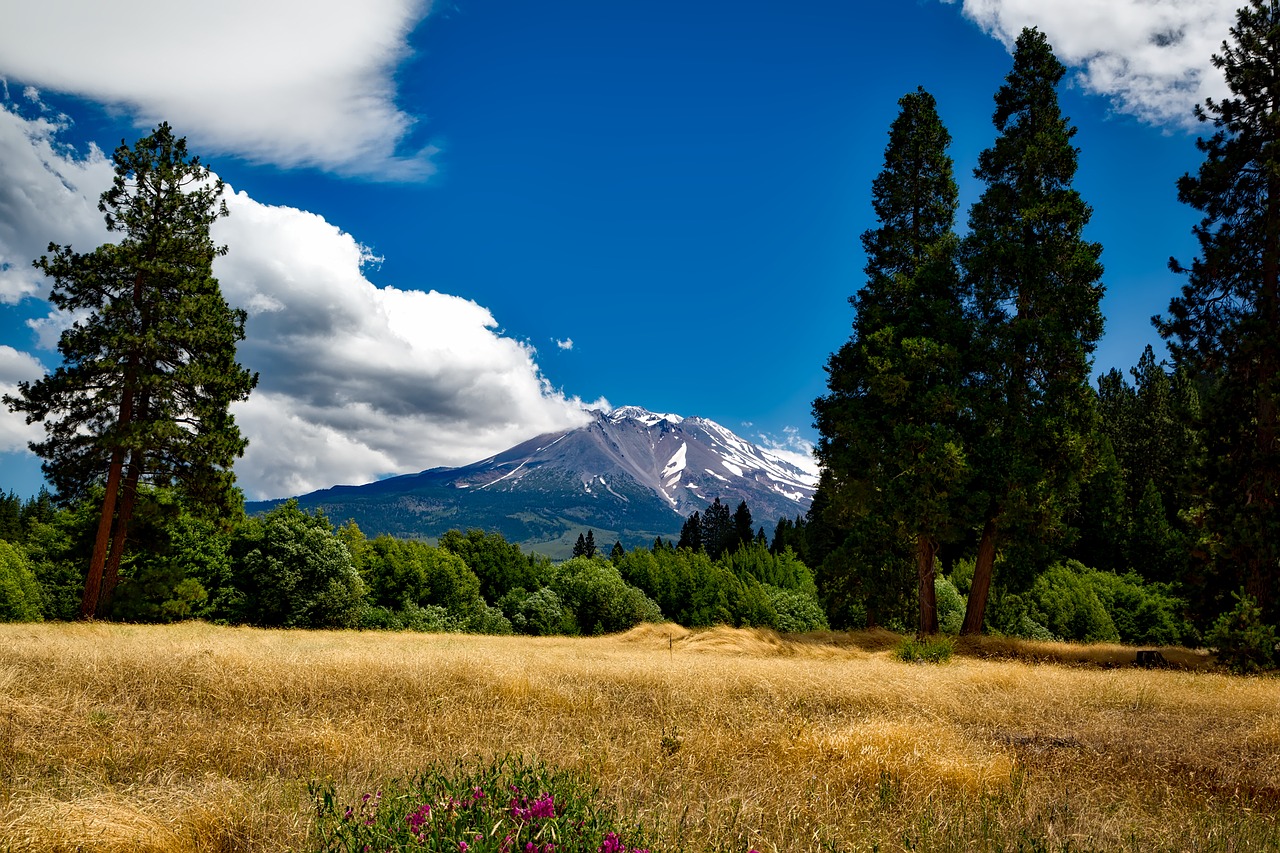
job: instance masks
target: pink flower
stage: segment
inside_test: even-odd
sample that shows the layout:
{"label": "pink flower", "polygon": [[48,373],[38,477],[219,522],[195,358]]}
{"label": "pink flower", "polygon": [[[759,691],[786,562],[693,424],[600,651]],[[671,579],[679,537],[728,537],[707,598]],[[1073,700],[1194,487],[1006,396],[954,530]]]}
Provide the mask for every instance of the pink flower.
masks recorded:
{"label": "pink flower", "polygon": [[469,845],[464,841],[459,841],[458,846],[460,853],[465,853],[469,849]]}

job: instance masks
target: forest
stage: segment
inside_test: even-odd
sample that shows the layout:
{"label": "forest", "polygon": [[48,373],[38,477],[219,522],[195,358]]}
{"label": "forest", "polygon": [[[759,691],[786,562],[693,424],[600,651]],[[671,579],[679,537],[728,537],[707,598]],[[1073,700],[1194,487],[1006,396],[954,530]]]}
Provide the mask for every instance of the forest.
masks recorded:
{"label": "forest", "polygon": [[1203,214],[1195,230],[1200,256],[1169,261],[1183,291],[1152,321],[1168,346],[1167,363],[1149,347],[1137,365],[1093,378],[1093,352],[1103,332],[1104,247],[1084,237],[1092,209],[1072,186],[1079,154],[1057,98],[1065,71],[1042,32],[1024,29],[1014,46],[1012,70],[995,96],[994,138],[973,169],[983,188],[961,233],[950,137],[923,87],[903,96],[870,197],[878,225],[861,236],[866,280],[852,297],[852,334],[827,363],[828,392],[812,404],[822,478],[808,514],[775,522],[771,537],[742,504],[734,514],[718,500],[689,518],[678,542],[616,544],[606,557],[585,533],[574,558],[558,565],[483,531],[452,531],[435,543],[376,537],[289,504],[246,518],[233,467],[246,445],[228,408],[252,393],[258,378],[235,362],[247,315],[225,303],[214,275],[209,225],[226,212],[221,186],[167,124],[114,154],[116,177],[100,206],[119,241],[84,253],[57,244],[34,265],[54,282],[50,303],[85,318],[62,333],[58,370],[4,398],[8,407],[45,427],[45,440],[32,443],[53,491],[0,499],[0,620],[99,619],[157,623],[196,618],[232,624],[572,635],[616,632],[646,621],[769,627],[788,632],[880,626],[918,635],[996,633],[1023,637],[1209,646],[1234,669],[1268,669],[1276,664],[1280,568],[1280,113],[1271,94],[1280,88],[1280,9],[1252,0],[1216,58],[1232,96],[1196,108],[1211,132],[1198,141],[1204,165],[1177,180],[1179,200]]}

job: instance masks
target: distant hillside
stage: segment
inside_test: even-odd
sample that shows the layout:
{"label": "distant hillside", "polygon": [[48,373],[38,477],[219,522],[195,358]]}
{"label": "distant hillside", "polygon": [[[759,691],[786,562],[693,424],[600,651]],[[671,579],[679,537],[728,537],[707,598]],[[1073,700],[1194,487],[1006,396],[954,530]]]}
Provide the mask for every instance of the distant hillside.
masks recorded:
{"label": "distant hillside", "polygon": [[[708,419],[653,413],[637,407],[625,407],[597,415],[582,428],[540,436],[487,459],[459,468],[438,468],[358,486],[337,486],[298,497],[301,507],[322,509],[336,524],[353,518],[366,534],[434,538],[450,529],[480,528],[499,532],[510,541],[553,557],[568,556],[577,535],[591,527],[599,544],[608,549],[617,538],[628,548],[657,537],[676,538],[686,515],[705,508],[716,496],[732,508],[745,499],[758,525],[770,529],[779,518],[806,512],[816,485],[815,477]],[[283,501],[249,502],[246,511],[261,512]]]}

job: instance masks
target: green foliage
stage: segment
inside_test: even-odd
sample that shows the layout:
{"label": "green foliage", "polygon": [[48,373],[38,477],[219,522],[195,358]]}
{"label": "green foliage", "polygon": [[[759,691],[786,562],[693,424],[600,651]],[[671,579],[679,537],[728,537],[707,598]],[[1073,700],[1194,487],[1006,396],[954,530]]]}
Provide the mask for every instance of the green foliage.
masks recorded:
{"label": "green foliage", "polygon": [[446,550],[413,540],[401,540],[384,535],[372,540],[363,551],[364,566],[362,576],[372,602],[376,606],[400,609],[410,606],[423,607],[434,605],[443,608],[464,622],[481,616],[485,605],[479,593],[480,581],[461,558]]}
{"label": "green foliage", "polygon": [[577,633],[575,614],[565,608],[559,595],[552,588],[544,587],[530,593],[522,588],[517,588],[508,592],[499,603],[502,610],[509,620],[515,632],[535,636]]}
{"label": "green foliage", "polygon": [[863,234],[867,282],[850,300],[856,312],[851,338],[827,361],[828,394],[815,400],[813,410],[820,438],[815,452],[828,473],[822,485],[834,511],[851,519],[872,518],[889,527],[888,536],[919,543],[919,623],[924,633],[937,631],[937,615],[932,593],[933,559],[940,542],[958,536],[963,526],[959,496],[970,474],[963,432],[964,354],[969,351],[972,326],[966,312],[956,261],[957,242],[953,230],[958,194],[948,153],[950,136],[939,117],[933,97],[921,89],[900,99],[900,112],[891,126],[882,170],[873,183],[872,194],[878,227]]}
{"label": "green foliage", "polygon": [[408,779],[389,779],[344,804],[331,783],[310,783],[309,799],[317,805],[311,847],[326,853],[367,850],[419,850],[440,853],[604,853],[646,853],[644,828],[632,820],[623,820],[605,804],[605,798],[587,776],[510,756],[490,763],[456,761],[453,765],[436,764]]}
{"label": "green foliage", "polygon": [[1248,673],[1269,669],[1275,666],[1278,648],[1276,628],[1263,622],[1263,614],[1256,600],[1244,593],[1234,594],[1236,603],[1232,610],[1222,614],[1206,635],[1206,641],[1220,662],[1235,672]]}
{"label": "green foliage", "polygon": [[969,213],[969,232],[962,244],[962,266],[977,322],[967,367],[970,378],[970,457],[978,472],[973,498],[984,516],[984,535],[992,538],[976,569],[963,630],[975,631],[981,628],[995,547],[1005,552],[1007,573],[1031,573],[1052,558],[1069,533],[1066,518],[1083,475],[1087,472],[1095,418],[1090,381],[1090,357],[1102,332],[1100,245],[1082,238],[1092,212],[1072,186],[1079,156],[1071,141],[1076,131],[1061,114],[1056,89],[1065,71],[1042,32],[1025,28],[1016,40],[1013,68],[995,96],[996,142],[980,154],[975,176],[987,185]]}
{"label": "green foliage", "polygon": [[43,609],[41,589],[32,571],[22,546],[0,540],[0,622],[26,622],[41,621]]}
{"label": "green foliage", "polygon": [[1170,268],[1187,276],[1180,295],[1170,301],[1168,315],[1155,320],[1177,366],[1205,386],[1201,404],[1205,455],[1199,492],[1205,506],[1200,514],[1210,546],[1201,554],[1208,562],[1203,600],[1224,599],[1227,591],[1243,588],[1257,601],[1267,622],[1280,623],[1280,440],[1280,324],[1277,320],[1280,292],[1280,107],[1275,95],[1280,89],[1280,5],[1271,0],[1252,0],[1237,12],[1236,24],[1213,62],[1225,77],[1231,96],[1196,106],[1197,119],[1213,124],[1213,134],[1196,142],[1205,159],[1197,172],[1178,179],[1178,198],[1204,215],[1193,229],[1200,255],[1187,267],[1171,259]]}
{"label": "green foliage", "polygon": [[479,580],[481,596],[487,601],[496,602],[509,591],[518,587],[533,589],[543,586],[550,570],[550,564],[545,559],[527,555],[516,545],[507,542],[501,534],[472,529],[464,534],[456,530],[449,531],[439,539],[439,547],[461,558]]}
{"label": "green foliage", "polygon": [[52,620],[72,620],[79,615],[88,564],[101,501],[100,496],[92,494],[88,499],[56,513],[46,522],[33,524],[27,535],[25,548],[33,571],[43,592],[45,618]]}
{"label": "green foliage", "polygon": [[1030,613],[1037,622],[1043,625],[1058,639],[1088,642],[1119,641],[1119,634],[1109,613],[1086,576],[1090,571],[1073,560],[1051,567],[1037,577],[1027,595]]}
{"label": "green foliage", "polygon": [[557,566],[550,586],[571,613],[581,633],[592,635],[624,631],[642,622],[663,622],[663,615],[659,606],[642,591],[628,584],[614,565],[604,558],[577,557]]}
{"label": "green foliage", "polygon": [[825,630],[829,627],[824,609],[814,596],[794,589],[784,589],[768,584],[761,584],[760,588],[774,614],[771,622],[761,622],[756,624],[765,625],[784,633],[800,633],[821,630]]}
{"label": "green foliage", "polygon": [[258,518],[248,518],[237,530],[231,542],[235,595],[222,603],[228,611],[220,615],[232,621],[272,627],[353,627],[358,619],[365,592],[364,584],[351,563],[349,552],[322,513],[308,514],[301,511],[294,500],[288,502]]}
{"label": "green foliage", "polygon": [[966,606],[965,599],[951,580],[939,574],[935,579],[935,594],[937,605],[939,629],[943,634],[959,634],[962,625]]}
{"label": "green foliage", "polygon": [[934,635],[922,638],[910,637],[906,638],[896,647],[894,654],[897,659],[909,663],[919,662],[940,664],[949,661],[954,653],[954,642],[950,637]]}
{"label": "green foliage", "polygon": [[1087,571],[1086,578],[1113,621],[1121,641],[1132,644],[1149,645],[1174,645],[1194,642],[1195,632],[1183,615],[1187,603],[1173,594],[1171,585],[1145,581],[1138,573],[1130,572],[1122,575],[1100,570]]}

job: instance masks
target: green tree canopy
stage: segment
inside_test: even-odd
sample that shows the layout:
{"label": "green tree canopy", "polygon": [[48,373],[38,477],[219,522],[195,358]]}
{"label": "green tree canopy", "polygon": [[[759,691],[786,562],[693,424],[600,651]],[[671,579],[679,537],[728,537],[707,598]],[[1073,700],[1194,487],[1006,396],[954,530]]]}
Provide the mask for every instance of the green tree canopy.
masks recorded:
{"label": "green tree canopy", "polygon": [[115,178],[99,202],[109,230],[120,238],[83,255],[56,243],[34,265],[53,280],[50,303],[78,319],[58,340],[63,364],[39,381],[19,384],[19,394],[3,398],[11,408],[44,425],[46,438],[31,445],[63,504],[83,499],[95,483],[106,487],[81,610],[84,618],[108,612],[139,484],[175,486],[191,506],[214,514],[231,512],[240,502],[230,467],[247,446],[229,411],[229,404],[247,398],[257,379],[236,362],[236,343],[244,337],[245,312],[229,308],[212,273],[213,259],[225,251],[210,239],[210,225],[227,211],[220,198],[223,188],[165,123],[131,147],[122,144],[114,153]]}
{"label": "green tree canopy", "polygon": [[969,475],[962,437],[963,356],[970,336],[955,259],[957,243],[953,230],[958,194],[947,149],[951,138],[938,115],[933,97],[921,89],[900,99],[900,113],[891,126],[883,167],[871,189],[879,226],[863,234],[867,282],[850,300],[856,312],[851,339],[827,362],[829,394],[814,402],[815,425],[821,433],[816,454],[830,475],[825,482],[834,510],[845,515],[883,518],[895,535],[914,544],[919,586],[919,633],[938,631],[934,576],[935,556],[941,542],[958,531],[957,493]]}
{"label": "green tree canopy", "polygon": [[1092,212],[1072,186],[1079,153],[1071,142],[1076,132],[1060,111],[1056,89],[1065,71],[1042,32],[1025,28],[1016,41],[1013,67],[997,94],[993,121],[998,134],[994,144],[980,154],[975,176],[987,185],[968,217],[970,231],[962,246],[962,263],[976,315],[976,334],[969,371],[974,429],[970,445],[976,473],[974,495],[982,497],[984,521],[963,632],[980,632],[998,543],[1006,548],[1006,566],[1045,561],[1065,532],[1064,517],[1086,466],[1095,417],[1089,379],[1091,355],[1102,332],[1100,245],[1082,237]]}
{"label": "green tree canopy", "polygon": [[1210,570],[1219,577],[1213,594],[1225,609],[1232,589],[1243,587],[1272,625],[1280,620],[1280,596],[1276,591],[1280,562],[1280,94],[1280,1],[1253,0],[1237,13],[1236,24],[1213,63],[1224,74],[1231,96],[1196,107],[1196,117],[1213,125],[1215,133],[1196,142],[1205,158],[1196,175],[1186,174],[1178,182],[1179,199],[1204,214],[1194,230],[1201,254],[1187,267],[1172,259],[1170,269],[1187,277],[1181,293],[1171,301],[1167,316],[1154,319],[1177,365],[1203,381],[1210,392],[1202,401],[1206,462],[1202,479],[1207,508],[1204,519],[1212,545]]}

